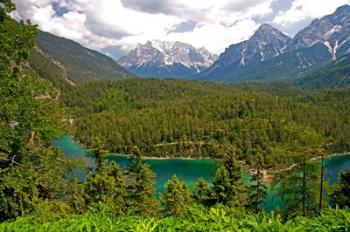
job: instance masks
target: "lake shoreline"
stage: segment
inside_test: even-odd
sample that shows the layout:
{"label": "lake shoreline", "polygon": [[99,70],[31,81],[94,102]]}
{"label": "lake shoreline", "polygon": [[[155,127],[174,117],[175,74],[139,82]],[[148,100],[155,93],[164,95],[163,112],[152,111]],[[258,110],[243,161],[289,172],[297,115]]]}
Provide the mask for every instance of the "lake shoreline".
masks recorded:
{"label": "lake shoreline", "polygon": [[[219,162],[223,160],[218,158],[204,157],[173,157],[169,156],[163,157],[145,156],[142,158],[146,161],[155,161],[160,160],[158,161],[185,160],[190,161],[203,160],[201,161],[210,160],[215,162]],[[273,169],[262,169],[261,171],[263,175],[263,182],[268,184],[272,182],[273,180],[273,176],[277,173],[290,170],[294,168],[299,165],[297,163],[293,163],[286,167],[281,169],[271,170]],[[341,152],[343,153],[338,153],[328,154],[323,157],[325,161],[334,157],[349,156],[350,156],[350,152]],[[245,161],[240,161],[242,165],[244,170],[250,174],[252,176],[255,172],[256,174],[256,169],[255,169],[249,165],[246,164]],[[120,157],[129,159],[133,155],[129,154],[111,153],[107,156],[110,157]],[[84,144],[79,142],[75,141],[73,136],[67,134],[74,142],[78,144],[82,147],[85,147]],[[314,157],[309,160],[313,161],[321,160],[321,156],[317,156],[319,157]]]}
{"label": "lake shoreline", "polygon": [[[266,169],[262,169],[261,172],[263,176],[263,182],[268,184],[272,182],[273,178],[273,177],[276,173],[280,173],[286,171],[288,171],[298,166],[298,164],[296,163],[294,163],[285,168],[277,170]],[[337,153],[326,155],[324,157],[324,161],[335,157],[350,156],[350,152],[345,152],[341,153]],[[251,175],[255,174],[257,171],[257,170],[243,163],[243,165],[245,168],[250,174]],[[320,155],[319,157],[315,157],[310,159],[310,161],[316,161],[321,159],[322,158]]]}
{"label": "lake shoreline", "polygon": [[[197,158],[191,157],[169,157],[171,156],[161,157],[143,156],[142,158],[145,160],[205,160],[220,161],[220,159],[216,159],[208,157],[195,157]],[[112,153],[107,156],[109,157],[121,157],[128,158],[132,157],[132,155],[128,155],[115,153]]]}
{"label": "lake shoreline", "polygon": [[[209,160],[218,161],[222,160],[218,158],[206,157],[174,157],[168,156],[164,157],[148,156],[143,156],[144,161],[145,160]],[[350,155],[350,151],[348,152],[336,153],[325,155],[324,158],[325,160],[334,157],[342,156],[346,156]],[[125,154],[115,153],[111,152],[108,156],[115,157],[126,157],[128,158],[132,156],[131,154]],[[73,135],[65,134],[68,136],[72,138],[74,142],[85,148],[87,150],[85,144],[75,140]],[[291,164],[290,166],[282,170],[289,170],[295,167],[298,164]],[[321,157],[315,157],[310,160],[316,160],[321,159]],[[282,171],[280,170],[276,170],[272,172],[277,172]],[[271,170],[267,170],[265,171],[271,172]]]}

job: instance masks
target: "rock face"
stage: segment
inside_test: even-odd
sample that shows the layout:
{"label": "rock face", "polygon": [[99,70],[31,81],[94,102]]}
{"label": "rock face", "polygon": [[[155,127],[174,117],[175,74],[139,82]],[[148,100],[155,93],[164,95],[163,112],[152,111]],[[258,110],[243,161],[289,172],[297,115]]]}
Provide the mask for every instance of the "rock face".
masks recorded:
{"label": "rock face", "polygon": [[[335,13],[331,15],[323,17],[324,18],[314,20],[310,25],[298,33],[288,46],[288,50],[293,50],[301,48],[310,47],[317,43],[323,43],[329,50],[332,56],[333,60],[339,57],[344,55],[349,50],[350,28],[350,7],[348,4],[337,9]],[[345,46],[348,49],[344,49]]]}
{"label": "rock face", "polygon": [[197,49],[188,44],[177,42],[149,41],[145,44],[140,44],[126,56],[123,57],[118,60],[119,64],[135,74],[140,76],[149,77],[169,78],[188,77],[195,75],[212,65],[217,58],[218,57],[204,48]]}
{"label": "rock face", "polygon": [[297,78],[300,73],[311,71],[324,66],[350,52],[350,5],[345,5],[340,7],[332,14],[319,19],[314,20],[309,26],[299,32],[294,38],[290,38],[271,26],[266,24],[262,25],[249,40],[231,46],[222,53],[217,61],[210,67],[199,75],[196,79],[224,82],[270,81],[282,79],[290,79]]}
{"label": "rock face", "polygon": [[236,71],[248,65],[260,63],[283,54],[286,48],[287,44],[291,39],[278,30],[267,24],[261,26],[249,40],[233,45],[226,49],[224,53],[222,53],[217,61],[208,69],[203,72],[200,76],[219,77],[224,76],[228,73]]}

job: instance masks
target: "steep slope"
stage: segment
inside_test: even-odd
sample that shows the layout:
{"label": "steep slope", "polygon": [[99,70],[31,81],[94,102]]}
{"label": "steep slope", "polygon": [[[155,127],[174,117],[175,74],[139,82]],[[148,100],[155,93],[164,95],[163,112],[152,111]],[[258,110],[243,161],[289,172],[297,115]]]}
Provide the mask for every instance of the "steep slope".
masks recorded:
{"label": "steep slope", "polygon": [[350,54],[348,54],[335,61],[331,64],[316,71],[308,75],[307,76],[296,81],[296,83],[300,86],[311,88],[339,88],[350,87]]}
{"label": "steep slope", "polygon": [[261,26],[249,40],[233,45],[226,49],[224,53],[222,53],[217,61],[209,68],[200,74],[199,78],[203,80],[228,81],[228,76],[249,65],[255,65],[280,55],[283,53],[290,38],[278,30],[267,24]]}
{"label": "steep slope", "polygon": [[[316,69],[328,64],[331,59],[331,56],[328,51],[327,47],[322,44],[318,43],[309,48],[304,48],[286,53],[269,60],[260,63],[247,65],[238,70],[232,75],[223,76],[223,81],[232,82],[248,82],[255,81],[253,82],[285,81],[290,81],[296,78],[301,75],[305,72]],[[233,76],[235,78],[232,80]]]}
{"label": "steep slope", "polygon": [[[247,41],[229,47],[211,67],[199,75],[198,79],[225,82],[242,82],[257,81],[292,80],[300,76],[303,76],[305,72],[313,71],[350,52],[350,5],[345,5],[340,7],[332,14],[319,19],[314,20],[309,26],[299,32],[293,39],[289,39],[277,30],[267,25],[261,26],[255,34]],[[263,48],[269,48],[267,53]],[[265,47],[260,46],[262,43]]]}
{"label": "steep slope", "polygon": [[350,5],[345,5],[340,7],[332,14],[324,17],[320,19],[316,19],[307,27],[299,32],[288,45],[288,50],[295,50],[301,48],[309,47],[317,43],[322,43],[328,48],[333,60],[340,57],[348,52],[350,36]]}
{"label": "steep slope", "polygon": [[170,78],[173,77],[189,77],[197,74],[201,71],[209,67],[217,58],[217,56],[212,54],[204,48],[197,49],[188,44],[179,42],[149,41],[145,44],[140,44],[126,56],[119,59],[118,63],[132,72],[137,75],[148,77]]}
{"label": "steep slope", "polygon": [[82,83],[93,80],[116,80],[134,77],[127,70],[116,63],[113,59],[98,52],[88,49],[73,41],[55,36],[49,33],[40,31],[37,38],[36,45],[33,51],[33,55],[30,61],[30,64],[35,71],[44,78],[56,83],[64,81],[66,83],[73,84]]}

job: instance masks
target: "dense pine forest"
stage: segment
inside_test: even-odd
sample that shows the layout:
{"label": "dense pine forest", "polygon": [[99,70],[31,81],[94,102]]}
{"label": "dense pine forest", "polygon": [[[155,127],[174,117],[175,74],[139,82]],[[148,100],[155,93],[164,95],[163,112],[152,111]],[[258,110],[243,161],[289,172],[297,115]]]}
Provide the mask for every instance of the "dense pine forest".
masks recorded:
{"label": "dense pine forest", "polygon": [[199,157],[222,158],[222,151],[234,147],[239,158],[251,164],[255,158],[259,156],[265,166],[272,167],[279,165],[289,165],[302,153],[308,152],[315,156],[320,156],[319,151],[324,150],[327,154],[350,151],[350,143],[349,138],[350,126],[349,89],[318,92],[298,89],[284,84],[248,85],[224,85],[172,80],[165,81],[144,79],[113,82],[94,82],[74,87],[65,88],[62,94],[62,102],[71,114],[74,121],[70,130],[75,139],[89,147],[95,136],[100,136],[104,138],[108,149],[113,152],[129,154],[134,146],[138,146],[142,152],[148,156],[161,157]]}
{"label": "dense pine forest", "polygon": [[[173,80],[137,79],[117,81],[98,81],[75,86],[56,80],[51,82],[36,73],[28,63],[37,33],[37,28],[28,21],[16,22],[7,15],[16,8],[10,0],[0,0],[0,219],[0,231],[247,231],[349,231],[350,225],[350,172],[341,173],[338,184],[330,187],[324,180],[323,158],[329,154],[350,151],[350,89],[318,91],[304,90],[280,83],[268,84],[225,85]],[[194,189],[190,189],[175,176],[166,183],[164,191],[157,196],[155,188],[155,174],[144,161],[144,156],[169,157],[205,157],[221,159],[221,165],[209,182],[199,178]],[[94,169],[89,169],[82,162],[65,158],[61,151],[51,146],[52,140],[67,132],[88,148],[95,161]],[[271,185],[275,185],[286,207],[267,214],[262,208],[267,186],[262,174],[265,169],[278,170]],[[113,162],[105,162],[109,152],[118,152],[130,155],[132,164],[124,168]],[[252,181],[247,187],[242,181],[242,166],[249,166],[252,170]],[[88,174],[84,181],[78,181],[73,174],[77,167],[88,169]],[[314,157],[322,157],[321,162],[313,162]],[[284,168],[294,164],[296,168]]]}

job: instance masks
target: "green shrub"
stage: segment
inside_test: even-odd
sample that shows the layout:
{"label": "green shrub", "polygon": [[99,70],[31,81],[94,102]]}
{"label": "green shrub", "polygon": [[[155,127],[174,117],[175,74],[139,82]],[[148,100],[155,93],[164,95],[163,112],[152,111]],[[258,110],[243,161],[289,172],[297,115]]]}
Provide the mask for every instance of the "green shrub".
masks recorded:
{"label": "green shrub", "polygon": [[15,221],[10,221],[0,224],[0,231],[13,232],[18,232],[43,231],[47,232],[64,231],[92,231],[96,232],[101,231],[138,231],[142,232],[161,231],[257,231],[261,232],[286,231],[319,231],[335,231],[346,232],[350,231],[350,211],[339,209],[325,209],[320,216],[312,218],[300,217],[284,222],[279,215],[274,213],[268,214],[264,213],[260,214],[249,213],[219,205],[209,209],[199,206],[192,207],[186,217],[182,219],[173,217],[159,218],[132,216],[127,216],[119,217],[111,211],[104,208],[97,210],[92,210],[88,213],[70,218],[62,219],[56,221],[41,223],[35,218],[19,218]]}

